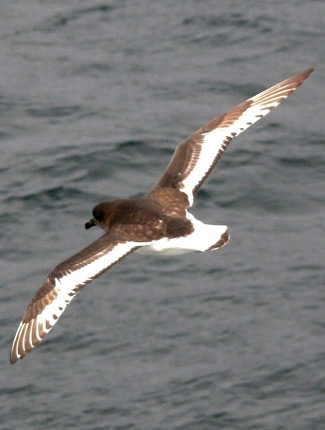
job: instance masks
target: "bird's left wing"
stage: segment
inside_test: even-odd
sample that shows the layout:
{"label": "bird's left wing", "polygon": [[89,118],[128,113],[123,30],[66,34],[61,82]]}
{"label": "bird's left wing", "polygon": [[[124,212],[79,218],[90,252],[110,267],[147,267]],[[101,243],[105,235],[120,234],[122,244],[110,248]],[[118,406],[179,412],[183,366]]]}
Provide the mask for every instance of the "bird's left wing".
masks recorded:
{"label": "bird's left wing", "polygon": [[78,292],[82,288],[137,248],[149,243],[121,240],[117,234],[105,233],[103,236],[73,256],[67,259],[55,267],[35,294],[30,302],[19,326],[11,349],[10,360],[11,364],[15,364],[18,359],[22,359],[29,351],[38,344],[51,329],[57,321],[67,306]]}
{"label": "bird's left wing", "polygon": [[188,138],[177,146],[173,156],[163,175],[157,183],[149,193],[149,195],[156,194],[162,188],[172,188],[183,192],[187,198],[187,206],[191,206],[194,198],[197,192],[226,149],[231,140],[267,114],[276,107],[300,86],[305,79],[315,70],[311,68],[280,83],[247,100],[207,123]]}

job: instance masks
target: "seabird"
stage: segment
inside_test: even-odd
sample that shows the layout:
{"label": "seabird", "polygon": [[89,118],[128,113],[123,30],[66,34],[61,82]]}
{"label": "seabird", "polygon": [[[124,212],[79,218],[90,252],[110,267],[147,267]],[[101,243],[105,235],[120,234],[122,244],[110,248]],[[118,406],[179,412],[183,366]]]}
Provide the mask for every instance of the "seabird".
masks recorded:
{"label": "seabird", "polygon": [[52,328],[70,302],[82,288],[129,254],[134,251],[153,252],[173,254],[197,251],[215,250],[225,245],[230,239],[226,225],[207,225],[196,219],[188,211],[200,187],[219,160],[232,139],[270,112],[292,93],[315,70],[311,68],[260,93],[210,121],[177,146],[168,166],[160,179],[150,191],[139,199],[122,199],[107,201],[96,205],[93,210],[93,218],[85,224],[86,229],[97,226],[104,230],[104,234],[93,243],[55,267],[32,298],[22,319],[13,342],[10,357],[11,364],[22,358],[36,346]]}

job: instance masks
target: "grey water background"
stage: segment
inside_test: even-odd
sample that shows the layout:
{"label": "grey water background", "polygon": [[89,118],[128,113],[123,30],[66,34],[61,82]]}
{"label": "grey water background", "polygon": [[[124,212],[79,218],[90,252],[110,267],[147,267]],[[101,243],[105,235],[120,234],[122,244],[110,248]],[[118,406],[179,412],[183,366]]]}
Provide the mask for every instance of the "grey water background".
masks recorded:
{"label": "grey water background", "polygon": [[[324,3],[320,1],[157,1],[46,1],[29,0],[0,2],[0,215],[1,219],[0,260],[0,429],[148,429],[189,430],[235,429],[323,429],[325,425],[324,244]],[[198,195],[192,212],[204,222],[229,225],[231,243],[216,252],[163,258],[133,254],[84,289],[70,305],[48,337],[22,361],[10,367],[9,353],[15,332],[30,299],[53,266],[99,237],[100,231],[83,229],[95,203],[109,198],[139,196],[153,185],[168,163],[176,145],[211,118],[264,89],[313,65],[317,69],[300,89],[272,113],[234,140]]]}

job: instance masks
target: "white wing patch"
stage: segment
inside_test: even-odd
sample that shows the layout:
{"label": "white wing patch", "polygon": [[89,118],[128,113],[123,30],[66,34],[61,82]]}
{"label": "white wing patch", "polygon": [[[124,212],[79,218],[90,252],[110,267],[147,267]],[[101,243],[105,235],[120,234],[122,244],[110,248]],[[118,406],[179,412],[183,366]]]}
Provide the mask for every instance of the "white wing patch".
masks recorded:
{"label": "white wing patch", "polygon": [[[196,161],[190,159],[189,164],[195,163],[194,166],[182,182],[180,188],[188,196],[190,207],[193,203],[194,193],[198,185],[208,174],[215,163],[217,158],[222,155],[231,140],[267,114],[276,107],[292,93],[309,75],[313,70],[312,68],[301,74],[288,79],[268,89],[249,99],[241,105],[239,105],[227,112],[224,121],[222,121],[214,128],[206,132],[199,130],[192,137],[196,140],[196,144],[200,149],[199,156]],[[238,115],[234,120],[228,121],[234,115]],[[241,106],[243,106],[243,110],[239,111]],[[214,121],[210,121],[212,126]],[[196,156],[193,152],[192,157]],[[202,128],[210,125],[208,124]]]}
{"label": "white wing patch", "polygon": [[138,242],[128,242],[126,243],[119,243],[107,252],[103,251],[98,253],[93,261],[86,263],[80,263],[77,269],[67,269],[62,276],[54,277],[54,279],[48,278],[43,285],[47,283],[54,286],[48,293],[33,304],[39,311],[35,317],[25,322],[25,316],[18,328],[12,347],[10,360],[13,365],[19,358],[23,358],[31,349],[37,345],[56,323],[67,306],[81,288],[137,247],[150,244],[151,242],[140,243]]}
{"label": "white wing patch", "polygon": [[268,113],[279,104],[275,102],[268,106],[268,109],[257,106],[253,106],[243,113],[230,127],[222,128],[217,128],[209,132],[202,135],[202,143],[197,143],[201,145],[201,150],[199,158],[195,166],[191,172],[183,182],[184,188],[181,190],[187,194],[191,205],[193,204],[193,190],[200,181],[209,171],[218,153],[223,153],[227,146],[229,141],[252,125]]}

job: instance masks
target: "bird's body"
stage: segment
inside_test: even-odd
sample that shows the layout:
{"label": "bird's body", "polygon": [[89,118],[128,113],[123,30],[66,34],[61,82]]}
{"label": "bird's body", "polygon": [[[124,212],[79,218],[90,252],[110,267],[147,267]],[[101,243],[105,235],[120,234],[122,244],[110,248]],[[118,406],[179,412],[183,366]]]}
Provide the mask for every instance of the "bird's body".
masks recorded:
{"label": "bird's body", "polygon": [[198,220],[185,209],[188,205],[183,192],[170,188],[162,188],[137,200],[125,199],[113,200],[101,203],[93,209],[94,218],[86,224],[86,228],[96,225],[103,229],[106,233],[113,232],[120,238],[124,238],[138,242],[149,242],[140,246],[137,252],[144,254],[150,254],[155,252],[167,255],[183,254],[190,252],[212,250],[223,246],[229,239],[227,226],[207,225]]}
{"label": "bird's body", "polygon": [[268,89],[233,108],[203,126],[187,139],[178,145],[168,166],[161,178],[147,194],[138,199],[124,199],[112,200],[98,204],[93,211],[93,218],[85,224],[86,229],[96,225],[103,229],[104,233],[101,237],[78,253],[60,263],[55,267],[35,294],[28,306],[16,334],[11,351],[10,360],[12,364],[24,356],[43,339],[53,326],[77,292],[90,282],[133,251],[145,253],[176,254],[197,251],[215,250],[226,244],[230,238],[226,225],[207,225],[196,219],[188,211],[200,187],[220,158],[232,139],[276,107],[286,98],[312,73],[313,69],[309,69]]}

